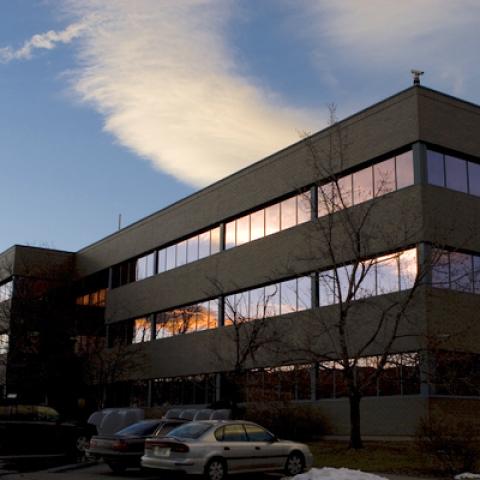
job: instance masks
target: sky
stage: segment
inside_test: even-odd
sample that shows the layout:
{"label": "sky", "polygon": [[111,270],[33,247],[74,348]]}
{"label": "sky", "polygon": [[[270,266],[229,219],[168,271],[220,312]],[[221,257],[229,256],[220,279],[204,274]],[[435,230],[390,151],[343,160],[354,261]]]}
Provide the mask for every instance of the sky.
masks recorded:
{"label": "sky", "polygon": [[2,181],[0,191],[0,251],[21,244],[75,251],[116,231],[120,213],[123,227],[155,212],[213,182],[299,140],[303,133],[317,131],[328,125],[328,105],[335,102],[339,120],[411,85],[411,68],[424,70],[423,85],[480,104],[480,69],[478,65],[480,1],[469,0],[201,0],[0,0],[0,160]]}

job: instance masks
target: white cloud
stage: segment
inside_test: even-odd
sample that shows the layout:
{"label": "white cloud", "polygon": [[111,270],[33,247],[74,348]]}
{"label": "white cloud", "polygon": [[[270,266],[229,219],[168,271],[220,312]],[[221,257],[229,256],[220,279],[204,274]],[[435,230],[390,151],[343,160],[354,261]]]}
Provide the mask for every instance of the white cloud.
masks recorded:
{"label": "white cloud", "polygon": [[63,30],[58,32],[52,30],[42,34],[33,35],[29,40],[25,42],[21,48],[15,49],[11,47],[6,47],[0,48],[0,63],[7,63],[14,60],[30,59],[34,51],[38,49],[43,49],[52,50],[60,43],[65,44],[69,43],[74,39],[80,36],[87,24],[83,21],[72,24]]}
{"label": "white cloud", "polygon": [[115,136],[119,143],[152,162],[158,168],[184,181],[197,185],[204,185],[233,172],[299,139],[298,130],[311,129],[320,122],[312,113],[285,106],[275,94],[259,87],[251,80],[238,72],[234,58],[225,41],[225,33],[233,4],[222,0],[184,0],[177,2],[158,0],[118,0],[112,3],[101,0],[70,0],[68,10],[81,22],[86,15],[94,18],[79,42],[80,65],[72,77],[73,89],[81,100],[94,106],[105,118],[105,130]]}
{"label": "white cloud", "polygon": [[321,1],[303,0],[304,11],[299,21],[304,22],[311,38],[312,58],[318,58],[337,69],[347,68],[351,76],[359,78],[360,75],[385,81],[391,75],[403,75],[408,78],[409,68],[420,68],[426,71],[424,82],[460,95],[467,94],[468,79],[478,81],[477,53],[480,36],[478,25],[480,18],[480,2],[473,0],[452,1],[448,0],[370,0],[366,1],[350,0],[325,0]]}

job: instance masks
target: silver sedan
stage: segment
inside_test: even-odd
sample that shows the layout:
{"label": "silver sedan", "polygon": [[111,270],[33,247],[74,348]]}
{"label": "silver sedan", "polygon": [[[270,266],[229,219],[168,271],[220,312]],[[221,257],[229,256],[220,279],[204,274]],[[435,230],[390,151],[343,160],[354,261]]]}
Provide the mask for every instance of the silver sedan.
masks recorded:
{"label": "silver sedan", "polygon": [[145,443],[145,453],[141,460],[142,467],[149,469],[158,469],[180,471],[190,474],[203,474],[210,480],[223,480],[227,474],[251,472],[283,471],[290,477],[312,467],[313,457],[307,445],[290,441],[280,440],[264,428],[254,423],[240,420],[223,421],[205,420],[185,424],[171,431],[165,438],[148,438]]}

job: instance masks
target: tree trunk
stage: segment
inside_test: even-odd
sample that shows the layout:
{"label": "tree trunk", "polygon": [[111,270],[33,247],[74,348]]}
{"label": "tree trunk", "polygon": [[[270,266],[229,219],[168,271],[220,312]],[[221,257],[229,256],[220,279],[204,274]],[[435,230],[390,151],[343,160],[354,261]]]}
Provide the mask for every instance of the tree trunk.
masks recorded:
{"label": "tree trunk", "polygon": [[361,396],[357,392],[349,394],[350,420],[350,442],[349,447],[354,449],[358,449],[363,448],[363,444],[361,436],[360,419],[360,406]]}

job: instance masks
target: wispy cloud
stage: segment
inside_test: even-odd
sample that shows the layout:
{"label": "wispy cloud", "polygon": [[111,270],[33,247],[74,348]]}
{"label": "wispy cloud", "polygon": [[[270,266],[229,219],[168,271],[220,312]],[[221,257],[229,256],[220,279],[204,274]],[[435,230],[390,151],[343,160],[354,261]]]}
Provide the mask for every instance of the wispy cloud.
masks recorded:
{"label": "wispy cloud", "polygon": [[24,43],[22,47],[15,49],[10,46],[0,48],[0,63],[7,63],[16,60],[21,60],[30,59],[35,50],[42,49],[52,50],[59,44],[65,44],[69,43],[76,38],[80,36],[88,24],[84,21],[70,25],[62,31],[54,31],[52,30],[45,33],[33,35],[29,40]]}
{"label": "wispy cloud", "polygon": [[72,0],[66,4],[78,21],[93,15],[95,19],[79,42],[79,67],[72,76],[72,87],[80,100],[91,105],[105,117],[104,129],[116,138],[119,143],[152,162],[157,168],[191,184],[204,185],[233,172],[298,139],[298,130],[314,128],[320,121],[315,114],[286,106],[276,94],[260,87],[252,80],[239,73],[234,56],[224,38],[234,3],[221,0],[184,0],[177,2],[158,0],[118,0],[114,2],[99,0]]}
{"label": "wispy cloud", "polygon": [[297,20],[303,23],[311,38],[312,58],[321,58],[320,70],[327,64],[334,70],[345,72],[347,67],[350,76],[359,79],[371,78],[386,82],[393,76],[408,75],[410,67],[426,69],[425,81],[458,95],[465,95],[469,78],[478,82],[477,54],[480,35],[478,24],[480,17],[480,2],[476,0],[463,0],[459,2],[448,0],[369,0],[361,3],[357,0],[323,1],[301,0],[303,14]]}

